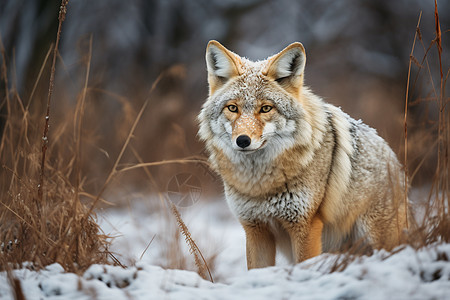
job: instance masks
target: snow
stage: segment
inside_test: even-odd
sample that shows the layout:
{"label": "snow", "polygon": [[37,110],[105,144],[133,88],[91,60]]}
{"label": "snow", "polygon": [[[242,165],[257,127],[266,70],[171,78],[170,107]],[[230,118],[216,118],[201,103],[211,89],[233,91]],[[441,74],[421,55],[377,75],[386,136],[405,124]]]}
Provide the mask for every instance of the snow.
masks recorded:
{"label": "snow", "polygon": [[[245,265],[245,239],[243,231],[237,221],[231,216],[223,201],[201,202],[179,210],[192,235],[205,257],[216,255],[213,273],[215,283],[202,279],[196,272],[176,269],[167,269],[160,267],[169,264],[166,256],[167,242],[162,233],[170,232],[167,215],[139,200],[126,208],[109,209],[99,212],[99,222],[105,232],[120,235],[113,241],[112,248],[121,262],[129,266],[125,269],[119,266],[93,265],[81,276],[65,272],[59,264],[53,264],[36,273],[29,265],[12,273],[19,279],[26,299],[239,299],[425,299],[450,299],[450,244],[437,244],[416,251],[410,247],[398,248],[395,254],[377,250],[372,256],[357,258],[342,272],[330,272],[332,266],[343,257],[335,254],[325,254],[294,266],[280,260],[276,267],[247,271]],[[0,299],[14,299],[5,273],[0,273]],[[190,257],[186,245],[183,251]],[[196,269],[188,264],[187,268]]]}

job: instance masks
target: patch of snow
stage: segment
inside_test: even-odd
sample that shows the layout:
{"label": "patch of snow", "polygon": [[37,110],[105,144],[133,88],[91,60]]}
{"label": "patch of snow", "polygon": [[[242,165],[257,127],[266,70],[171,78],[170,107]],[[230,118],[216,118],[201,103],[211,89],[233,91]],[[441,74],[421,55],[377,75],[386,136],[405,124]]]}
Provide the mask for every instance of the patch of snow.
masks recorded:
{"label": "patch of snow", "polygon": [[[100,213],[102,228],[107,233],[114,231],[122,235],[113,242],[113,248],[126,261],[136,263],[125,269],[119,266],[93,265],[81,276],[65,272],[59,264],[53,264],[38,272],[31,270],[31,266],[27,265],[22,269],[12,271],[14,276],[19,279],[26,299],[215,299],[355,299],[447,299],[450,294],[450,244],[433,245],[417,251],[409,247],[401,248],[394,254],[384,251],[377,251],[370,257],[364,256],[356,259],[342,272],[330,272],[333,266],[342,256],[331,254],[324,254],[297,265],[286,265],[246,271],[245,262],[245,240],[243,230],[235,219],[230,216],[226,206],[221,203],[197,203],[194,207],[181,210],[183,218],[200,248],[204,252],[220,250],[214,267],[213,277],[220,278],[219,282],[213,283],[203,279],[194,271],[164,269],[156,265],[162,254],[164,245],[163,239],[155,238],[144,256],[140,258],[149,241],[155,233],[162,232],[164,224],[153,214],[148,212],[138,203],[127,210],[112,210]],[[0,299],[14,299],[6,274],[0,274]]]}
{"label": "patch of snow", "polygon": [[[158,299],[163,297],[169,299],[282,299],[286,298],[321,299],[447,299],[450,292],[450,244],[444,244],[416,251],[408,247],[393,255],[381,250],[370,257],[364,257],[352,263],[342,272],[328,273],[326,262],[332,262],[336,255],[323,255],[295,266],[273,267],[248,271],[230,279],[228,284],[214,283],[204,280],[195,272],[179,270],[167,270],[145,263],[137,263],[135,267],[124,269],[120,267],[92,265],[81,278],[71,273],[64,273],[59,265],[52,265],[38,273],[25,269],[14,271],[14,275],[20,279],[26,299],[88,299],[92,298],[103,299]],[[12,299],[5,276],[0,279],[0,299]]]}

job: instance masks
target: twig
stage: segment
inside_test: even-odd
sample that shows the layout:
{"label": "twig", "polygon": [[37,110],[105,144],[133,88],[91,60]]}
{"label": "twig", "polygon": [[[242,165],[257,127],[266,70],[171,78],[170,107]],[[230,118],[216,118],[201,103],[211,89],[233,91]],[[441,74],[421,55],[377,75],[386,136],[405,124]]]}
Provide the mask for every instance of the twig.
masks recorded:
{"label": "twig", "polygon": [[9,268],[7,268],[7,276],[9,283],[12,288],[13,293],[14,295],[14,299],[19,300],[26,300],[25,295],[24,297],[23,291],[21,285],[21,281],[17,278],[14,275],[11,269]]}
{"label": "twig", "polygon": [[133,124],[126,139],[116,160],[108,176],[92,204],[90,208],[85,214],[84,221],[90,215],[100,199],[102,195],[113,178],[118,174],[119,170],[117,170],[118,165],[124,153],[127,148],[135,130],[146,108],[150,102],[153,93],[160,81],[165,75],[169,74],[174,70],[170,69],[160,74],[153,83],[151,88],[146,99],[143,104]]}
{"label": "twig", "polygon": [[[436,191],[436,196],[439,200],[439,193],[442,192],[441,196],[442,198],[442,217],[446,216],[445,215],[445,202],[445,198],[448,186],[448,166],[448,145],[445,144],[445,136],[442,134],[445,133],[445,122],[446,114],[445,116],[444,97],[444,78],[443,73],[442,60],[441,56],[442,54],[441,33],[438,10],[437,4],[437,0],[435,0],[435,24],[436,38],[435,38],[439,61],[440,73],[440,93],[438,101],[439,112],[438,127],[438,157],[436,175],[438,179]],[[447,188],[444,187],[447,183]],[[440,166],[442,162],[443,166]]]}
{"label": "twig", "polygon": [[404,166],[405,170],[404,183],[404,190],[405,188],[404,197],[404,201],[406,221],[406,228],[409,228],[408,219],[408,192],[407,194],[408,186],[408,135],[407,124],[408,108],[409,88],[411,71],[411,67],[413,60],[410,58],[413,57],[417,36],[420,31],[419,27],[422,14],[422,12],[420,12],[412,47],[411,51],[410,56],[408,71],[406,91],[405,98],[405,103],[404,126],[404,148],[405,146],[404,155]]}
{"label": "twig", "polygon": [[[210,281],[214,282],[212,275],[206,261],[199,248],[195,242],[192,238],[190,233],[179,212],[174,203],[169,203],[172,212],[177,220],[178,226],[188,245],[190,249],[191,254],[193,254],[195,263],[198,269],[199,274],[202,278],[206,279],[205,268],[209,275]],[[200,261],[200,257],[203,262],[203,266]]]}
{"label": "twig", "polygon": [[154,234],[154,235],[150,241],[147,245],[143,252],[142,253],[139,259],[140,260],[142,260],[143,257],[146,252],[156,236],[156,234]]}
{"label": "twig", "polygon": [[[11,115],[10,99],[9,94],[10,93],[9,88],[7,72],[6,57],[5,49],[3,44],[1,34],[0,36],[0,50],[2,58],[1,75],[3,78],[4,83],[5,87],[5,99],[8,117],[4,126],[3,131],[1,134],[2,138],[0,145],[0,153],[3,153],[3,150],[6,145],[5,140],[6,132],[9,127],[10,133],[11,133],[10,117]],[[4,104],[0,104],[0,109],[3,105]]]}
{"label": "twig", "polygon": [[195,157],[187,157],[187,158],[171,160],[166,160],[154,162],[142,163],[136,164],[129,167],[125,167],[117,170],[117,173],[121,172],[120,173],[140,168],[148,167],[153,166],[157,166],[170,164],[174,164],[195,163],[201,163],[205,164],[209,166],[209,162],[204,159],[199,159]]}
{"label": "twig", "polygon": [[36,203],[39,210],[44,200],[43,198],[44,178],[45,165],[46,153],[48,145],[48,136],[50,113],[51,101],[53,93],[55,77],[56,65],[56,61],[59,43],[61,35],[62,28],[62,24],[65,18],[67,11],[67,5],[70,0],[62,0],[59,13],[59,20],[57,33],[55,45],[53,49],[53,57],[51,70],[49,83],[49,87],[47,99],[47,103],[45,119],[45,124],[43,132],[42,141],[42,148],[41,169],[38,187],[38,200]]}
{"label": "twig", "polygon": [[75,117],[74,124],[76,125],[75,140],[76,144],[75,159],[74,166],[75,164],[75,174],[76,178],[74,200],[73,204],[75,209],[79,202],[80,185],[81,179],[81,150],[82,144],[81,131],[85,106],[86,97],[91,66],[92,50],[92,45],[93,39],[91,34],[89,45],[89,50],[86,70],[85,81],[78,108],[75,113]]}
{"label": "twig", "polygon": [[34,84],[28,101],[26,109],[28,112],[29,107],[31,103],[37,88],[37,86],[39,82],[44,70],[51,53],[53,49],[53,43],[49,48],[49,49],[45,57],[44,61],[41,66],[40,70]]}

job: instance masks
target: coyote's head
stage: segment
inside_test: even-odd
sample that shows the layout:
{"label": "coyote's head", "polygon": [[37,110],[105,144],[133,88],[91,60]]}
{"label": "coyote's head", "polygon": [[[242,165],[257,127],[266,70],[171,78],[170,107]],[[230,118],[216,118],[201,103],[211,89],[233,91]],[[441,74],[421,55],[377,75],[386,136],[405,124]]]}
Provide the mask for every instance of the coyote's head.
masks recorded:
{"label": "coyote's head", "polygon": [[306,112],[308,104],[303,102],[302,97],[305,89],[302,84],[306,58],[304,47],[299,43],[293,43],[277,54],[263,61],[253,62],[230,51],[216,41],[210,41],[207,48],[206,55],[209,89],[209,97],[205,103],[199,116],[200,126],[199,135],[201,139],[205,141],[209,150],[221,150],[231,159],[248,155],[254,155],[265,154],[273,157],[296,144],[305,144],[309,142],[312,132],[311,123]]}

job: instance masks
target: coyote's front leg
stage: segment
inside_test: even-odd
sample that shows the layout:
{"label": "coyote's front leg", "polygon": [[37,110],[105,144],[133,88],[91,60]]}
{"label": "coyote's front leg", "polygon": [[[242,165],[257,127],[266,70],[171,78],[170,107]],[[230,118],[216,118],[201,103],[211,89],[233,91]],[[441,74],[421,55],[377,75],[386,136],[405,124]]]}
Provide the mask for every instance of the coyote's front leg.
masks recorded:
{"label": "coyote's front leg", "polygon": [[246,234],[246,249],[247,265],[248,269],[261,268],[275,265],[275,240],[273,235],[266,224],[258,223],[252,223],[241,221]]}
{"label": "coyote's front leg", "polygon": [[305,260],[321,254],[322,250],[321,236],[322,236],[323,223],[319,215],[317,213],[314,217],[297,222],[281,221],[282,225],[288,233],[290,237],[292,245],[293,256],[295,260],[295,263],[299,263]]}

